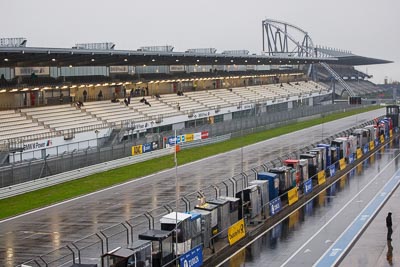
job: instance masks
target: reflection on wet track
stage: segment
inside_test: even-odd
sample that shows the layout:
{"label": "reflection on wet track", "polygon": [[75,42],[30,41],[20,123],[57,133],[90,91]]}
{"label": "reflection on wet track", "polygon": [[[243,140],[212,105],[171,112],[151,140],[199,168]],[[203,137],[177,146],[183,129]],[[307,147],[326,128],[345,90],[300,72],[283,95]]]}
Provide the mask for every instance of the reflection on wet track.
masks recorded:
{"label": "reflection on wet track", "polygon": [[362,163],[358,165],[332,185],[305,205],[293,213],[239,252],[221,266],[312,266],[345,230],[370,201],[393,175],[399,167],[399,140],[396,139],[373,155]]}

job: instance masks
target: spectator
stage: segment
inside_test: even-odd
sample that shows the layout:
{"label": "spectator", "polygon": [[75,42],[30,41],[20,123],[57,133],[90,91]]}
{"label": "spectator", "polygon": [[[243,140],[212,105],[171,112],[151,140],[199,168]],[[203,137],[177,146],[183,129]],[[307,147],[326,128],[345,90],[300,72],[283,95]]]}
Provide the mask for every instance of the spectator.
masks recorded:
{"label": "spectator", "polygon": [[140,101],[140,103],[145,103],[146,101],[147,100],[143,97]]}
{"label": "spectator", "polygon": [[128,96],[127,100],[128,98],[128,106],[131,102],[131,96]]}
{"label": "spectator", "polygon": [[130,96],[133,97],[134,97],[134,89],[132,88],[130,92]]}
{"label": "spectator", "polygon": [[155,96],[157,99],[161,98],[160,94],[158,93],[156,93]]}
{"label": "spectator", "polygon": [[79,109],[83,106],[84,106],[83,103],[84,102],[78,101],[77,100],[76,105]]}
{"label": "spectator", "polygon": [[98,100],[102,100],[103,96],[102,90],[100,90],[98,94]]}
{"label": "spectator", "polygon": [[61,105],[63,102],[63,100],[64,96],[62,92],[60,94],[59,101]]}
{"label": "spectator", "polygon": [[393,239],[391,237],[393,232],[392,227],[392,216],[391,218],[392,213],[390,212],[388,212],[388,214],[386,218],[386,225],[388,230],[387,235],[387,240],[390,241]]}
{"label": "spectator", "polygon": [[145,104],[149,106],[150,108],[151,106],[151,104],[146,100],[145,99],[144,104]]}
{"label": "spectator", "polygon": [[178,101],[177,106],[178,111],[180,111],[181,108]]}
{"label": "spectator", "polygon": [[126,97],[124,100],[125,105],[128,106],[128,101]]}
{"label": "spectator", "polygon": [[146,93],[146,96],[149,96],[149,89],[147,85],[145,89]]}
{"label": "spectator", "polygon": [[86,102],[87,100],[87,93],[86,88],[83,92],[83,101]]}

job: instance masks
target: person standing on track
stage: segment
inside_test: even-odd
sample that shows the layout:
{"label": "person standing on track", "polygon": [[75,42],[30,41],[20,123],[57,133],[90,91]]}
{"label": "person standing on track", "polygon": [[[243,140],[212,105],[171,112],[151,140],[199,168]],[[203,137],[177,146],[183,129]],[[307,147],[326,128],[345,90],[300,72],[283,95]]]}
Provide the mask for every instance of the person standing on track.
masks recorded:
{"label": "person standing on track", "polygon": [[388,231],[387,236],[387,240],[391,241],[392,239],[391,237],[393,232],[392,227],[392,216],[391,218],[392,213],[390,212],[388,212],[388,214],[386,218],[386,224]]}

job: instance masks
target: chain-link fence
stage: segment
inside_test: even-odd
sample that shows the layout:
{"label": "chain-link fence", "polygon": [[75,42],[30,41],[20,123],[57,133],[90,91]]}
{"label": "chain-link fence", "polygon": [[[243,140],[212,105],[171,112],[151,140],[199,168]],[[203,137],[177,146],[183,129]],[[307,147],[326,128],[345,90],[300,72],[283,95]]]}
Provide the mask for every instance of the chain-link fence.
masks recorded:
{"label": "chain-link fence", "polygon": [[[158,142],[159,148],[163,148],[165,144],[165,140],[170,136],[175,136],[173,131],[149,134],[144,137],[138,138],[133,138],[129,137],[123,142],[116,145],[104,147],[90,147],[82,151],[78,150],[57,156],[38,160],[32,160],[6,166],[0,168],[0,187],[5,187],[21,183],[72,170],[125,157],[132,155],[132,146],[154,142]],[[237,112],[232,114],[232,119],[217,123],[185,128],[177,131],[177,134],[181,134],[208,131],[208,137],[214,137],[232,133],[232,137],[236,137],[277,127],[277,126],[289,124],[301,118],[336,112],[342,110],[349,110],[361,107],[359,106],[351,106],[347,104],[334,104],[336,105],[302,106],[288,110],[270,110],[259,107],[249,111]],[[103,143],[107,140],[99,140],[99,144]]]}

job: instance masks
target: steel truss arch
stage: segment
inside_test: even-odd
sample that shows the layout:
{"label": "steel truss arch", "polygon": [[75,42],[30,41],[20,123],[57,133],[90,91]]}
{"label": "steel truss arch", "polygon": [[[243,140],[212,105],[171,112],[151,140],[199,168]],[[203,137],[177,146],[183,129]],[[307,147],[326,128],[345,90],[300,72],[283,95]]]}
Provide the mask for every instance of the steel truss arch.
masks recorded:
{"label": "steel truss arch", "polygon": [[303,57],[316,57],[316,53],[314,45],[312,40],[308,33],[299,27],[295,25],[280,21],[270,19],[266,19],[262,21],[262,28],[263,36],[262,34],[263,44],[263,52],[271,56],[280,56]]}

